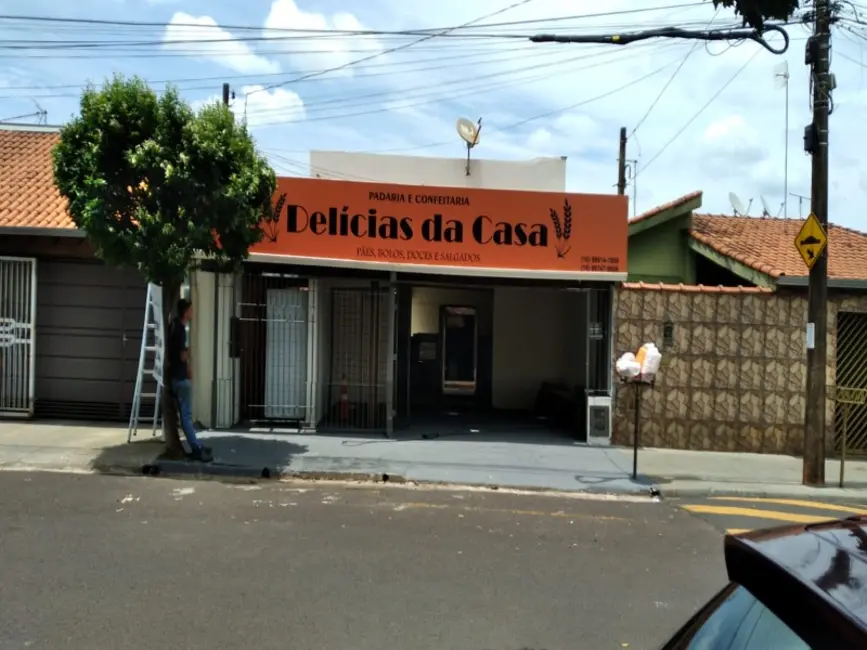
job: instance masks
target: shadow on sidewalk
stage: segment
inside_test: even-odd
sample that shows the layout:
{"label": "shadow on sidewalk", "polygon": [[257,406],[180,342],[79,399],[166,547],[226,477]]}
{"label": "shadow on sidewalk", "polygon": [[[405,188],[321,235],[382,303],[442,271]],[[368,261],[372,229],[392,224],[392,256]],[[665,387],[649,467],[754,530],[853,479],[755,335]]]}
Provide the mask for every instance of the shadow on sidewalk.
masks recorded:
{"label": "shadow on sidewalk", "polygon": [[92,462],[90,467],[95,471],[114,474],[120,472],[150,475],[167,474],[203,474],[249,476],[264,478],[276,476],[281,469],[289,465],[293,457],[307,453],[308,446],[277,439],[263,439],[240,435],[203,436],[202,441],[213,450],[214,461],[210,463],[182,460],[163,459],[164,443],[158,440],[143,440],[102,448]]}

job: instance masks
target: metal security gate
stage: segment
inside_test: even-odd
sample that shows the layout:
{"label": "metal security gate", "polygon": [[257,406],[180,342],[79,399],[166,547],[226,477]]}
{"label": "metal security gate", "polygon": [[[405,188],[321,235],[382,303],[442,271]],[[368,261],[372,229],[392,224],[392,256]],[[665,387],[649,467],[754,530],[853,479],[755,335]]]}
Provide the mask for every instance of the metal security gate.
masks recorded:
{"label": "metal security gate", "polygon": [[34,351],[36,300],[36,260],[29,258],[0,257],[0,415],[31,416],[34,410],[35,378],[35,358]]}
{"label": "metal security gate", "polygon": [[250,422],[277,421],[303,425],[311,418],[311,394],[309,377],[310,333],[311,322],[310,311],[315,302],[308,279],[293,275],[267,272],[253,273],[244,273],[236,314],[236,331],[231,337],[240,361],[240,419]]}
{"label": "metal security gate", "polygon": [[[839,312],[837,320],[836,383],[837,389],[867,389],[867,314],[863,313]],[[856,453],[867,453],[867,405],[849,405],[847,443],[848,451]],[[845,406],[841,403],[835,403],[835,449],[840,450]]]}
{"label": "metal security gate", "polygon": [[321,426],[344,430],[388,430],[389,364],[395,356],[389,349],[389,332],[393,315],[389,317],[390,297],[387,289],[372,282],[370,288],[333,288],[331,293],[330,362],[325,415]]}
{"label": "metal security gate", "polygon": [[308,291],[304,288],[268,289],[266,293],[266,318],[265,387],[264,414],[267,419],[304,420],[307,410],[308,308]]}

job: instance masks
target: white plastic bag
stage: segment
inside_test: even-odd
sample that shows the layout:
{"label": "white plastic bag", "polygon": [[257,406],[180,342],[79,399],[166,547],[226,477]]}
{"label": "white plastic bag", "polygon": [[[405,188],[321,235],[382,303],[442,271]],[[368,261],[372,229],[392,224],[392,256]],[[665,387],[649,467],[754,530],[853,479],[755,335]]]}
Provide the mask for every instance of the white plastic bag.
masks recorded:
{"label": "white plastic bag", "polygon": [[617,360],[615,365],[616,371],[620,377],[627,379],[632,379],[638,376],[641,372],[641,367],[633,353],[629,352],[624,354]]}
{"label": "white plastic bag", "polygon": [[649,343],[647,346],[646,352],[641,370],[641,374],[646,378],[651,379],[657,374],[660,368],[662,356],[661,353],[654,343]]}

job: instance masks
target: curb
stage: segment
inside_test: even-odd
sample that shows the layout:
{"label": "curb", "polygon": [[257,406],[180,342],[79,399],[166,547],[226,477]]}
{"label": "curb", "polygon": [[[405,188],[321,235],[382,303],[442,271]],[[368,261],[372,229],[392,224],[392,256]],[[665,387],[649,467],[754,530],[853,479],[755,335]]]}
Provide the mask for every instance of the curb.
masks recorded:
{"label": "curb", "polygon": [[363,472],[337,472],[318,470],[281,470],[258,466],[195,464],[182,461],[155,460],[136,467],[128,466],[113,466],[93,467],[92,471],[119,476],[141,476],[154,478],[238,481],[281,481],[340,482],[374,484],[413,485],[446,488],[465,488],[492,491],[517,491],[525,493],[579,495],[593,495],[615,497],[643,497],[660,499],[661,495],[656,485],[640,485],[638,489],[631,491],[597,490],[591,489],[569,490],[542,487],[487,483],[455,482],[407,478],[398,474]]}
{"label": "curb", "polygon": [[[809,492],[796,489],[781,488],[777,489],[755,488],[675,488],[661,490],[661,495],[665,498],[701,498],[724,497],[759,498],[797,498],[808,499],[817,497],[847,499],[855,497],[867,500],[867,490],[856,488],[843,488],[852,492],[842,493],[838,487],[827,486],[823,488],[809,488]],[[803,486],[791,486],[798,489]]]}
{"label": "curb", "polygon": [[141,465],[139,473],[143,476],[156,477],[210,478],[267,480],[275,477],[275,473],[270,467],[262,466],[226,465],[210,463],[200,463],[194,464],[183,461],[157,460]]}

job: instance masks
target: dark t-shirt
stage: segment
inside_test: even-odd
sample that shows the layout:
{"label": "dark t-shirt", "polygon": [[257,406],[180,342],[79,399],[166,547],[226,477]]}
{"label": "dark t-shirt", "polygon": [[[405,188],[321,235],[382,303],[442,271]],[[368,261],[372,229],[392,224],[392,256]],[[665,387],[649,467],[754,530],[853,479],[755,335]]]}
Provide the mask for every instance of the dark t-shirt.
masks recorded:
{"label": "dark t-shirt", "polygon": [[171,380],[184,380],[189,378],[187,362],[182,359],[182,353],[187,349],[186,342],[186,330],[184,325],[180,320],[176,318],[172,322],[169,328],[169,332],[167,344],[167,354],[169,366],[169,376]]}

